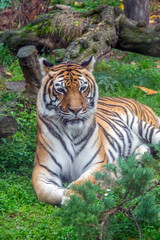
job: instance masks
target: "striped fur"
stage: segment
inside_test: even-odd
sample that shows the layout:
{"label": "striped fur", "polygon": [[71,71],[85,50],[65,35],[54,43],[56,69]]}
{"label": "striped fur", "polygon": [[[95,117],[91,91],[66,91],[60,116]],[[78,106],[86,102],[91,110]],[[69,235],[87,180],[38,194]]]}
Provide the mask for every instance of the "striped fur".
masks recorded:
{"label": "striped fur", "polygon": [[89,61],[85,62],[81,65],[69,63],[64,63],[54,66],[43,59],[42,61],[43,69],[47,72],[44,78],[38,95],[37,106],[38,135],[34,169],[32,180],[35,191],[40,201],[44,201],[51,204],[60,204],[64,199],[69,191],[63,187],[64,181],[73,184],[89,180],[95,183],[95,179],[93,173],[101,170],[104,164],[108,163],[115,163],[117,158],[121,157],[125,158],[135,153],[143,154],[145,152],[149,152],[149,148],[146,143],[156,143],[160,142],[160,120],[150,108],[133,99],[104,97],[98,100],[98,92],[96,83],[92,73],[95,60],[93,56]]}

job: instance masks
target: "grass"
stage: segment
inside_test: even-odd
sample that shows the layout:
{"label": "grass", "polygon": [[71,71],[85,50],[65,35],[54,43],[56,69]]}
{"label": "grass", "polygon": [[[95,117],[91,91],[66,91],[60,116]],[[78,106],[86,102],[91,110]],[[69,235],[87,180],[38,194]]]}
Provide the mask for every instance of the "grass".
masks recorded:
{"label": "grass", "polygon": [[[1,95],[0,104],[6,101],[9,106],[11,100],[16,99],[16,104],[8,112],[14,116],[17,120],[19,125],[18,132],[13,136],[6,139],[1,139],[0,152],[0,212],[0,239],[46,239],[77,239],[75,230],[72,226],[68,227],[62,226],[59,217],[57,217],[57,212],[61,211],[61,207],[54,207],[38,201],[31,184],[31,177],[36,146],[36,111],[35,106],[28,105],[28,102],[12,92],[6,92]],[[136,99],[149,106],[160,116],[160,92],[154,95],[148,96],[143,92],[133,86],[136,85],[152,88],[159,91],[160,87],[160,74],[156,64],[159,59],[140,55],[133,53],[127,53],[121,58],[117,58],[117,52],[112,59],[108,62],[97,63],[94,74],[99,85],[99,92],[100,96],[128,97]],[[132,227],[129,222],[120,220],[119,227],[120,234],[118,239],[129,239],[133,232]],[[154,225],[148,225],[142,229],[147,240],[149,236],[153,240],[159,239],[158,227]],[[10,80],[19,81],[19,75],[17,75],[17,63],[12,63],[6,60],[2,63],[7,66],[7,71],[12,70],[14,77]],[[160,197],[157,192],[157,202]]]}

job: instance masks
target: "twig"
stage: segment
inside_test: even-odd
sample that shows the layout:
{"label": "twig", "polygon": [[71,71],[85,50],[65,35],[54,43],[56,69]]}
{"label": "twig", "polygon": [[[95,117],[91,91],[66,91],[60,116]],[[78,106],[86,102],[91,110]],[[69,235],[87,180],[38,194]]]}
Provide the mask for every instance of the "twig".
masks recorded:
{"label": "twig", "polygon": [[142,234],[138,223],[135,219],[134,221],[135,223],[139,233],[139,238],[141,239],[142,238]]}
{"label": "twig", "polygon": [[101,232],[99,238],[99,240],[102,240],[103,238],[104,227],[106,223],[106,221],[109,215],[114,214],[116,212],[118,211],[116,210],[120,210],[116,207],[110,210],[108,210],[108,211],[105,215],[102,221],[101,226]]}

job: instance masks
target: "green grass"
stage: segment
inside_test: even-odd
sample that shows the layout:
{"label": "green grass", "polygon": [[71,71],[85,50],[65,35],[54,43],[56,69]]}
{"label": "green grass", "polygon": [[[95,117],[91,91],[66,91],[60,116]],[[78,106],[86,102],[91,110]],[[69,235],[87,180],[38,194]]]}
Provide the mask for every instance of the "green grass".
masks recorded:
{"label": "green grass", "polygon": [[[8,93],[3,93],[1,98],[0,103],[7,102],[8,106],[15,97],[18,100],[14,107],[9,110],[9,113],[13,115],[17,120],[19,125],[18,132],[13,136],[6,139],[1,139],[0,150],[0,211],[0,239],[38,239],[78,239],[74,227],[71,226],[67,227],[61,225],[60,218],[56,215],[62,209],[59,207],[54,207],[38,201],[32,187],[31,179],[34,157],[36,146],[36,133],[37,129],[36,120],[36,111],[35,107],[30,105],[23,99],[12,92]],[[99,92],[100,96],[128,97],[136,99],[149,106],[160,116],[160,92],[154,95],[148,96],[139,89],[135,88],[134,85],[147,87],[160,91],[160,71],[156,68],[157,62],[157,58],[148,57],[132,53],[127,53],[123,58],[118,60],[114,58],[107,63],[103,61],[97,64],[95,70],[94,74],[99,84]],[[134,231],[133,224],[123,219],[119,216],[119,234],[117,239],[121,240],[128,239],[132,236]],[[144,240],[149,237],[153,240],[159,239],[158,227],[151,224],[143,227]],[[19,81],[20,77],[17,73],[18,63],[16,62],[12,63],[4,58],[3,64],[7,67],[7,71],[12,71],[14,77],[11,81]],[[156,192],[157,201],[160,201],[160,195]]]}

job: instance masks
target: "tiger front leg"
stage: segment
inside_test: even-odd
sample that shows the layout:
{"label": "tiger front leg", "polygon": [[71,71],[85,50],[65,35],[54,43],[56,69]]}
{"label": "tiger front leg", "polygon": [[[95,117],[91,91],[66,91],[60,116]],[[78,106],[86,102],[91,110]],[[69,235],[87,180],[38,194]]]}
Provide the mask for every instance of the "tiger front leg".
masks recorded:
{"label": "tiger front leg", "polygon": [[64,188],[62,188],[62,183],[61,179],[57,176],[49,172],[48,171],[48,170],[40,166],[35,166],[32,177],[32,183],[35,191],[39,200],[43,202],[45,202],[49,204],[56,205],[60,204],[64,195],[66,191],[66,189]]}
{"label": "tiger front leg", "polygon": [[71,195],[76,193],[72,190],[72,185],[85,184],[85,182],[89,181],[93,184],[97,183],[96,182],[96,179],[94,175],[97,172],[101,171],[105,163],[101,164],[96,164],[89,168],[88,170],[81,174],[81,175],[77,180],[73,182],[68,185],[68,188],[64,195],[63,195],[61,204],[65,204],[67,201],[68,200],[69,200]]}
{"label": "tiger front leg", "polygon": [[150,147],[145,144],[140,145],[138,148],[137,147],[134,153],[136,154],[136,159],[139,160],[140,160],[142,156],[146,153],[150,154],[151,152],[151,151]]}

